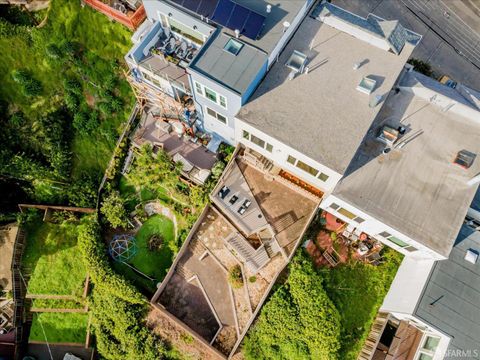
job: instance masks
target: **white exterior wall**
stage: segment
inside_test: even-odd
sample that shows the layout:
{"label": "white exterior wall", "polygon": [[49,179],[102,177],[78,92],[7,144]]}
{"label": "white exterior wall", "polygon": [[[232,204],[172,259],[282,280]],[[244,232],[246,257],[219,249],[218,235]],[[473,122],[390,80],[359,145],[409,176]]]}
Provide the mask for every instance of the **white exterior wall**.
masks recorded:
{"label": "white exterior wall", "polygon": [[320,16],[321,21],[330,26],[353,36],[354,37],[366,42],[378,48],[388,51],[390,50],[390,46],[385,39],[375,36],[357,27],[353,26],[346,22],[332,16]]}
{"label": "white exterior wall", "polygon": [[[303,154],[268,135],[260,131],[235,117],[236,124],[235,129],[235,143],[241,143],[250,148],[260,153],[274,162],[278,166],[293,174],[304,181],[316,187],[325,192],[331,192],[340,179],[342,175],[327,167],[311,159]],[[330,177],[324,182],[291,164],[287,162],[288,154],[303,162],[315,168],[321,172],[326,174]],[[273,150],[271,153],[253,143],[248,140],[243,138],[243,129],[263,140],[273,146]]]}
{"label": "white exterior wall", "polygon": [[285,32],[273,50],[269,53],[268,64],[267,66],[269,69],[276,59],[279,54],[283,49],[285,45],[296,30],[300,23],[306,15],[310,7],[314,1],[312,0],[307,0],[304,5],[298,13],[291,23],[289,28]]}
{"label": "white exterior wall", "polygon": [[[188,71],[197,111],[202,114],[204,129],[209,132],[213,132],[218,134],[231,145],[236,145],[234,132],[235,122],[234,117],[241,107],[241,96],[238,94],[224,87],[204,76],[196,72],[189,68]],[[195,81],[205,86],[226,98],[227,104],[227,109],[201,95],[197,94],[194,82]],[[222,123],[216,119],[209,116],[206,112],[206,107],[208,107],[227,118],[227,124]]]}
{"label": "white exterior wall", "polygon": [[[443,260],[445,257],[392,228],[352,205],[340,199],[333,195],[325,196],[320,206],[321,208],[326,210],[342,220],[350,224],[355,227],[360,231],[364,232],[399,252],[416,260]],[[410,252],[385,239],[378,235],[379,234],[385,231],[414,247],[419,250],[412,252]],[[359,224],[329,207],[332,202],[366,220]]]}

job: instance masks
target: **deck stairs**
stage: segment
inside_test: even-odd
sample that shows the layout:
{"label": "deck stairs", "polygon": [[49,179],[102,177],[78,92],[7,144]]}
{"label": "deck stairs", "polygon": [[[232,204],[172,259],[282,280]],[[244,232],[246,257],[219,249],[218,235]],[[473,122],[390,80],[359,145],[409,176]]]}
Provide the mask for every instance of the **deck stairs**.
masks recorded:
{"label": "deck stairs", "polygon": [[372,325],[370,332],[360,353],[356,360],[371,360],[374,354],[383,332],[387,323],[389,319],[389,314],[385,312],[379,312]]}
{"label": "deck stairs", "polygon": [[257,272],[264,266],[269,262],[270,258],[264,245],[262,244],[258,249],[254,249],[240,234],[233,234],[225,240],[231,249],[232,248],[236,253],[241,261],[245,263],[245,265],[249,267],[249,269],[255,273]]}

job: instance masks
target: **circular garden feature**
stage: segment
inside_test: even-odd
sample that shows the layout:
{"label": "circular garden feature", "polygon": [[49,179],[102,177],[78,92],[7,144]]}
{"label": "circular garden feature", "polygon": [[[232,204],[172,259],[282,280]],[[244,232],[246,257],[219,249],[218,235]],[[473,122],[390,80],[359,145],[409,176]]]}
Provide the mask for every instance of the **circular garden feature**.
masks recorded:
{"label": "circular garden feature", "polygon": [[121,262],[125,262],[131,259],[136,255],[137,251],[136,239],[132,235],[126,234],[121,234],[119,235],[115,235],[111,241],[109,245],[109,253],[112,258],[116,261]]}

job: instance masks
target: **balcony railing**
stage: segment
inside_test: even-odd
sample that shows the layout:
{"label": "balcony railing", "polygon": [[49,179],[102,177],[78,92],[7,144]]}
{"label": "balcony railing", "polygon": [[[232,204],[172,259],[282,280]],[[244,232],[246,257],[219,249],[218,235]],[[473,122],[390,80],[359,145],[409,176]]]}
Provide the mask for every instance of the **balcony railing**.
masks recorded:
{"label": "balcony railing", "polygon": [[99,0],[83,0],[86,4],[108,16],[110,18],[122,24],[132,30],[134,30],[142,23],[146,16],[144,5],[141,5],[136,11],[129,15],[115,9]]}

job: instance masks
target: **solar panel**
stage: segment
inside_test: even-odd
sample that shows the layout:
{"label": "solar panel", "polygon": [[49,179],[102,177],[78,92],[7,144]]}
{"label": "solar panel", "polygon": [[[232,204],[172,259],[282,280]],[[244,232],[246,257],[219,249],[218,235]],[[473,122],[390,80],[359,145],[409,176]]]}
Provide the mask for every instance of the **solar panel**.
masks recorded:
{"label": "solar panel", "polygon": [[213,15],[212,20],[221,25],[226,26],[227,26],[229,20],[234,8],[235,8],[235,4],[232,1],[228,0],[220,0],[217,6]]}
{"label": "solar panel", "polygon": [[216,7],[218,3],[218,0],[201,0],[199,6],[197,10],[197,13],[206,17],[210,18],[212,17]]}
{"label": "solar panel", "polygon": [[251,11],[249,16],[245,23],[244,28],[241,33],[247,37],[251,39],[256,39],[260,33],[263,27],[265,19],[265,17],[259,14],[252,11]]}
{"label": "solar panel", "polygon": [[211,18],[219,0],[171,0],[175,3],[195,13],[206,17]]}
{"label": "solar panel", "polygon": [[238,29],[239,31],[243,30],[245,23],[251,12],[250,10],[244,7],[237,5],[236,5],[232,13],[229,21],[227,25],[226,26],[230,29],[234,29],[232,30]]}

